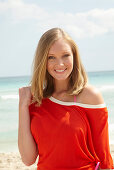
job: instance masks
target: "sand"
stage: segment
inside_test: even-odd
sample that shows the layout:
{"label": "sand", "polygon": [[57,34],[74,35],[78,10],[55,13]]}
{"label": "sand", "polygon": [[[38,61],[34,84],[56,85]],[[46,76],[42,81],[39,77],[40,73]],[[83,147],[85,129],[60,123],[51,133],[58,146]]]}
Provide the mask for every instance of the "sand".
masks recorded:
{"label": "sand", "polygon": [[[18,152],[14,153],[16,152],[12,152],[8,153],[0,153],[0,170],[36,170],[37,168],[37,163],[38,159],[37,158],[36,163],[30,166],[25,166],[21,160],[20,154]],[[114,145],[110,145],[111,153],[113,160],[114,162]]]}
{"label": "sand", "polygon": [[14,153],[16,152],[12,152],[8,153],[0,153],[0,170],[36,170],[37,168],[37,160],[36,163],[30,166],[28,166],[24,165],[24,164],[21,159],[20,154],[18,152]]}

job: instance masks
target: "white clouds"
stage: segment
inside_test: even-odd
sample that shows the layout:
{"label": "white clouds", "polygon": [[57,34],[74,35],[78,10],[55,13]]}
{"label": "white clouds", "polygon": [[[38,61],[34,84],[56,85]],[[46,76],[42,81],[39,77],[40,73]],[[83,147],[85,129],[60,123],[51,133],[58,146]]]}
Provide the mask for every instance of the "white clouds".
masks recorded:
{"label": "white clouds", "polygon": [[[65,30],[72,34],[72,36],[76,37],[77,38],[94,37],[98,35],[102,35],[111,31],[112,32],[114,32],[114,9],[103,10],[99,9],[93,9],[95,10],[88,11],[88,12],[72,14],[66,13],[54,13],[54,15],[49,17],[47,20],[49,22],[41,22],[42,27],[43,25],[42,29],[44,28],[45,30],[52,27],[57,26],[61,26],[59,27],[65,28]],[[40,28],[40,26],[38,23],[38,27]]]}
{"label": "white clouds", "polygon": [[13,21],[18,22],[22,21],[23,20],[31,19],[35,19],[39,20],[44,18],[48,16],[48,13],[43,9],[37,5],[35,4],[27,4],[25,3],[21,0],[10,0],[6,1],[0,2],[0,10],[3,15],[3,12],[5,16],[7,13],[7,17],[10,17]]}
{"label": "white clouds", "polygon": [[8,7],[8,2],[0,2],[0,14],[1,14],[8,10],[9,6]]}
{"label": "white clouds", "polygon": [[20,22],[24,20],[36,20],[38,30],[43,32],[48,29],[54,27],[61,27],[63,28],[77,38],[93,37],[98,35],[102,35],[109,32],[114,32],[114,8],[109,9],[105,10],[101,9],[95,9],[85,12],[77,13],[73,14],[71,13],[57,12],[56,9],[54,13],[48,12],[43,8],[35,4],[31,4],[25,3],[21,0],[7,0],[9,1],[4,1],[0,2],[0,14],[6,15],[11,18],[14,22]]}

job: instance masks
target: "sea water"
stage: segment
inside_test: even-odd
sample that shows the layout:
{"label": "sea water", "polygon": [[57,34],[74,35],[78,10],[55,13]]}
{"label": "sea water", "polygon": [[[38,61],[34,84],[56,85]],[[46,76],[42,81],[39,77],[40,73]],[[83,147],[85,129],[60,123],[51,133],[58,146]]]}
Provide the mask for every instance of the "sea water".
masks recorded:
{"label": "sea water", "polygon": [[[20,77],[6,77],[0,78],[0,152],[7,152],[14,151],[18,151],[18,146],[17,142],[18,134],[18,106],[19,98],[18,94],[19,88],[24,86],[28,86],[30,81],[30,76],[24,76]],[[89,83],[97,87],[101,92],[103,96],[105,102],[107,106],[109,114],[109,138],[110,144],[114,144],[114,71],[105,71],[103,72],[89,72],[88,75],[89,79]]]}

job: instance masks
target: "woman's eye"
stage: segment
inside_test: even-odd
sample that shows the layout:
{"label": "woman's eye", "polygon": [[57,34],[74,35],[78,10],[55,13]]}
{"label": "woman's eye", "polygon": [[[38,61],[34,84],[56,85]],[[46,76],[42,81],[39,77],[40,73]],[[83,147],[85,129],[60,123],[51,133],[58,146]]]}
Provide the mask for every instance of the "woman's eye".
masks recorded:
{"label": "woman's eye", "polygon": [[54,59],[54,56],[49,56],[48,59]]}
{"label": "woman's eye", "polygon": [[65,54],[64,57],[68,57],[69,55],[70,54]]}

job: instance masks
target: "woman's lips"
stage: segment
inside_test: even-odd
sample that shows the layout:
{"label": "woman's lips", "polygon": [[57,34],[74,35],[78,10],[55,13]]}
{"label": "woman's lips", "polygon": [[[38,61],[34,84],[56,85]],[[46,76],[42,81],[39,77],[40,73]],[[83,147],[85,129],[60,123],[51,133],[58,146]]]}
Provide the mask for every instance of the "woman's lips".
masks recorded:
{"label": "woman's lips", "polygon": [[55,70],[56,73],[62,73],[67,69],[63,69],[61,70]]}

